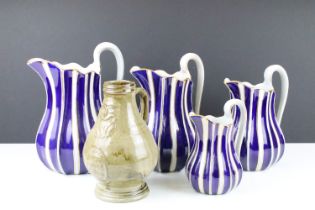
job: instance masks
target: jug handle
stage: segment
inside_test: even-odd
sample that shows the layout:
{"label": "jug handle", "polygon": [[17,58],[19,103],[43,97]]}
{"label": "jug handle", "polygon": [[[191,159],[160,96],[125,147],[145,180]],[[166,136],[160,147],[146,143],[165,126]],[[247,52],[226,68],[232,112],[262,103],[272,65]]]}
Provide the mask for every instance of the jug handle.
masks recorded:
{"label": "jug handle", "polygon": [[135,91],[135,95],[139,95],[140,97],[140,111],[143,119],[147,124],[148,118],[148,96],[146,92],[143,88],[137,87]]}
{"label": "jug handle", "polygon": [[231,99],[227,101],[224,106],[224,115],[229,119],[233,120],[232,112],[232,108],[237,105],[240,110],[240,119],[239,126],[236,138],[234,143],[238,157],[240,157],[241,147],[243,138],[244,138],[246,127],[247,115],[247,111],[244,102],[238,99]]}
{"label": "jug handle", "polygon": [[97,73],[101,74],[101,66],[100,57],[101,53],[105,51],[109,51],[113,53],[116,59],[117,71],[117,80],[122,80],[124,76],[124,61],[123,56],[120,50],[117,46],[112,43],[108,42],[103,42],[99,44],[98,44],[94,50],[93,55],[94,62],[92,64],[93,68],[94,68],[99,72]]}
{"label": "jug handle", "polygon": [[277,120],[280,126],[287,99],[289,87],[289,81],[286,70],[281,66],[279,65],[272,65],[268,67],[267,67],[264,73],[264,83],[269,86],[272,87],[272,77],[274,72],[278,72],[280,76],[281,84],[281,93],[280,100],[277,113]]}
{"label": "jug handle", "polygon": [[204,67],[203,63],[201,59],[197,54],[193,53],[188,53],[183,56],[182,57],[180,61],[180,66],[181,70],[180,71],[184,73],[189,73],[190,76],[188,65],[189,61],[193,60],[196,64],[197,72],[197,84],[195,100],[195,113],[199,114],[200,110],[201,99],[202,97],[204,82]]}

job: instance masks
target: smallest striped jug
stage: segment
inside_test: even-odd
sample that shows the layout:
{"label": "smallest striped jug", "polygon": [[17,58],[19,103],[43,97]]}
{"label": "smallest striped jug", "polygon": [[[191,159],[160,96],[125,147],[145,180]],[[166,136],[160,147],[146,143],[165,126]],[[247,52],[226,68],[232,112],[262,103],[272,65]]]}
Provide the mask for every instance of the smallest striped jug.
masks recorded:
{"label": "smallest striped jug", "polygon": [[[193,149],[186,163],[186,174],[190,183],[196,191],[205,194],[214,195],[218,195],[226,193],[237,187],[241,180],[243,171],[242,166],[236,152],[240,145],[239,143],[243,136],[245,129],[247,113],[244,103],[238,99],[231,99],[224,104],[224,115],[220,117],[215,117],[210,115],[206,116],[199,115],[192,112],[189,115],[195,127],[196,139]],[[240,113],[240,122],[239,126],[235,126],[232,111],[233,106],[238,106]]]}

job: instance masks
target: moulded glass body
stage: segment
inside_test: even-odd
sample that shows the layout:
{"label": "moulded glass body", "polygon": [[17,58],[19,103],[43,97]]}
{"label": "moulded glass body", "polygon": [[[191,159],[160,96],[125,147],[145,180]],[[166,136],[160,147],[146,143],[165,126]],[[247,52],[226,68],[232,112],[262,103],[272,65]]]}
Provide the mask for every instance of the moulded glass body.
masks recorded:
{"label": "moulded glass body", "polygon": [[[84,161],[90,173],[96,177],[99,181],[96,187],[96,196],[103,200],[115,202],[126,202],[140,199],[147,195],[149,191],[148,187],[144,180],[154,168],[157,162],[158,152],[152,134],[148,128],[144,119],[147,119],[147,96],[145,92],[142,88],[136,88],[134,82],[128,81],[112,81],[104,83],[104,99],[94,126],[88,136],[83,150]],[[140,114],[136,103],[136,95],[140,95],[141,112]]]}

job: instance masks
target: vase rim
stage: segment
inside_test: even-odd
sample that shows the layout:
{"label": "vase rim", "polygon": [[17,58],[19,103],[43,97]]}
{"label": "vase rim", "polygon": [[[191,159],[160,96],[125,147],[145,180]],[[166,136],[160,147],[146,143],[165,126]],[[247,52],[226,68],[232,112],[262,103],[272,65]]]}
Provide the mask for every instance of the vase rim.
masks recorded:
{"label": "vase rim", "polygon": [[103,83],[103,89],[104,93],[109,94],[123,94],[130,93],[134,91],[135,91],[136,85],[134,81],[124,80],[110,80],[112,81],[107,81]]}

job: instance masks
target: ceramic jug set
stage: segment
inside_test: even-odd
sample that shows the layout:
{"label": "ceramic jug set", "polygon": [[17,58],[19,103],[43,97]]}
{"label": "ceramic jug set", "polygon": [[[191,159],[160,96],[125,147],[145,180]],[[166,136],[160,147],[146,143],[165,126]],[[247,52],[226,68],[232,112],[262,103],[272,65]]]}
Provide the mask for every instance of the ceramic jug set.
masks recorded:
{"label": "ceramic jug set", "polygon": [[[118,47],[111,43],[103,42],[96,47],[93,54],[93,63],[84,68],[77,63],[62,64],[38,58],[29,59],[28,64],[42,79],[46,92],[46,108],[36,135],[36,146],[39,157],[46,167],[63,174],[80,174],[91,173],[98,181],[95,191],[97,197],[105,201],[118,202],[134,201],[144,197],[150,192],[145,180],[153,170],[164,173],[181,171],[184,167],[188,180],[197,192],[214,195],[229,192],[241,182],[243,171],[260,171],[270,167],[283,156],[285,139],[280,127],[281,121],[288,95],[289,83],[286,71],[279,65],[269,66],[264,73],[264,82],[255,85],[226,78],[224,82],[230,93],[230,99],[224,104],[224,115],[220,117],[210,115],[204,116],[199,114],[204,84],[204,65],[199,56],[193,53],[187,53],[180,60],[180,71],[170,74],[163,70],[153,70],[136,66],[131,68],[130,72],[139,85],[132,81],[123,80],[124,72],[124,59]],[[103,92],[102,91],[100,55],[104,51],[109,51],[114,54],[117,64],[117,80],[103,82]],[[275,108],[276,95],[272,83],[273,72],[279,72],[281,80],[281,94],[277,114]],[[188,64],[191,60],[196,64],[197,78],[195,100],[193,101],[193,84]]]}

